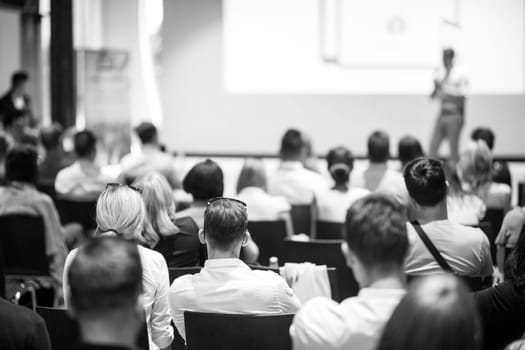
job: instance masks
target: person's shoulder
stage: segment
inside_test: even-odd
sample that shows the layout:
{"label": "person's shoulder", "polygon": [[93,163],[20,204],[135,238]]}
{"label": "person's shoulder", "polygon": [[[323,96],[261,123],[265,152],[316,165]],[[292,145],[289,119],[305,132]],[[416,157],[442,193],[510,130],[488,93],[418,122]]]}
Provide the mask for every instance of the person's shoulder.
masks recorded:
{"label": "person's shoulder", "polygon": [[498,183],[492,182],[489,187],[489,195],[510,195],[511,193],[511,189],[509,185],[501,183]]}
{"label": "person's shoulder", "polygon": [[182,232],[187,232],[189,233],[198,232],[198,227],[194,219],[189,216],[185,216],[179,217],[176,216],[174,223],[181,231]]}
{"label": "person's shoulder", "polygon": [[145,264],[151,264],[159,267],[160,268],[164,266],[167,266],[165,259],[162,254],[154,250],[145,247],[141,245],[138,245],[138,248],[139,254],[144,265]]}
{"label": "person's shoulder", "polygon": [[18,305],[13,304],[6,300],[0,297],[0,315],[6,317],[6,321],[13,322],[21,326],[20,328],[28,331],[34,328],[33,326],[39,324],[44,324],[44,320],[37,314],[29,309]]}

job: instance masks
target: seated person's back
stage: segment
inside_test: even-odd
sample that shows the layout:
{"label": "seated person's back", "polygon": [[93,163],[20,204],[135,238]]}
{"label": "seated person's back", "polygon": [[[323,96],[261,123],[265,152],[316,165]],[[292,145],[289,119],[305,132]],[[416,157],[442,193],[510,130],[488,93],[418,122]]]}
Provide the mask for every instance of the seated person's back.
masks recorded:
{"label": "seated person's back", "polygon": [[346,236],[342,249],[348,264],[352,269],[361,289],[357,296],[346,299],[340,304],[326,298],[315,298],[305,304],[297,314],[290,329],[294,349],[351,349],[370,350],[374,349],[381,335],[383,327],[405,293],[405,278],[402,270],[408,243],[405,223],[406,217],[403,207],[392,197],[380,194],[373,194],[357,201],[348,211],[346,222]]}
{"label": "seated person's back", "polygon": [[270,271],[253,271],[239,259],[241,247],[248,242],[249,236],[247,225],[248,220],[245,204],[233,199],[220,198],[213,201],[209,204],[205,212],[204,227],[199,233],[201,241],[206,243],[208,251],[208,260],[199,274],[182,276],[175,280],[170,288],[169,299],[175,325],[181,335],[185,340],[184,311],[245,314],[268,314],[295,313],[299,307],[299,301],[292,290],[288,286],[283,278]]}
{"label": "seated person's back", "polygon": [[363,188],[353,187],[349,184],[350,174],[353,168],[353,163],[354,159],[352,153],[344,147],[337,147],[330,150],[326,158],[328,169],[335,183],[333,188],[323,191],[319,191],[316,195],[317,215],[317,219],[321,221],[335,222],[344,223],[347,210],[357,200],[369,194],[369,191]]}
{"label": "seated person's back", "polygon": [[95,200],[98,196],[105,188],[107,184],[115,181],[114,178],[104,175],[100,167],[95,163],[96,155],[96,146],[97,140],[95,136],[91,131],[86,130],[75,133],[74,140],[74,148],[77,159],[73,164],[61,170],[57,175],[55,183],[55,187],[57,194],[63,197],[74,200],[84,200],[86,201]]}
{"label": "seated person's back", "polygon": [[54,185],[58,172],[71,164],[71,160],[66,156],[61,143],[63,130],[61,126],[57,124],[54,124],[46,128],[43,128],[40,132],[40,141],[45,150],[45,155],[39,167],[39,175],[38,184]]}
{"label": "seated person's back", "polygon": [[[456,274],[467,276],[490,276],[492,272],[492,261],[490,253],[490,244],[484,233],[479,229],[461,225],[448,220],[447,205],[447,184],[443,167],[439,161],[427,158],[419,158],[407,164],[404,170],[404,177],[416,218],[421,225],[423,231]],[[412,224],[408,224],[409,250],[406,261],[405,270],[408,275],[419,275],[439,273],[443,272],[441,267],[425,245]]]}
{"label": "seated person's back", "polygon": [[280,153],[281,163],[276,171],[271,178],[269,184],[269,193],[276,195],[283,196],[293,205],[301,205],[313,203],[315,192],[328,188],[328,184],[325,178],[317,173],[305,168],[303,164],[307,152],[305,140],[303,135],[299,130],[291,129],[286,131],[282,139]]}

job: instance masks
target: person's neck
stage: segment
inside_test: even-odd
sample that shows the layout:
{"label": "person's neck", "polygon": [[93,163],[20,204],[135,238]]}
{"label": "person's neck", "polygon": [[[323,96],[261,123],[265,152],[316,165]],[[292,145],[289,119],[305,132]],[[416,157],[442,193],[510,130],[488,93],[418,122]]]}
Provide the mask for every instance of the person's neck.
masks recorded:
{"label": "person's neck", "polygon": [[421,224],[425,224],[433,221],[446,220],[448,219],[446,200],[433,207],[420,207],[418,208],[416,217],[418,222]]}
{"label": "person's neck", "polygon": [[401,268],[398,269],[384,272],[379,270],[374,271],[370,271],[368,274],[369,276],[367,285],[363,286],[365,288],[390,289],[406,289],[406,277]]}
{"label": "person's neck", "polygon": [[370,161],[369,165],[370,167],[379,168],[386,168],[387,166],[387,162],[376,162]]}
{"label": "person's neck", "polygon": [[208,202],[207,200],[203,200],[199,199],[200,200],[195,200],[191,203],[191,207],[196,207],[200,208],[202,207],[206,207]]}
{"label": "person's neck", "polygon": [[240,255],[240,247],[236,247],[235,249],[225,250],[223,250],[212,248],[208,245],[207,247],[208,259],[239,259]]}
{"label": "person's neck", "polygon": [[98,319],[89,321],[81,320],[79,322],[80,331],[83,342],[90,344],[107,345],[115,345],[133,348],[136,340],[136,325],[122,320],[115,322],[112,320],[102,320]]}
{"label": "person's neck", "polygon": [[338,184],[336,183],[333,188],[333,190],[339,191],[342,192],[347,192],[349,189],[348,183],[340,183]]}

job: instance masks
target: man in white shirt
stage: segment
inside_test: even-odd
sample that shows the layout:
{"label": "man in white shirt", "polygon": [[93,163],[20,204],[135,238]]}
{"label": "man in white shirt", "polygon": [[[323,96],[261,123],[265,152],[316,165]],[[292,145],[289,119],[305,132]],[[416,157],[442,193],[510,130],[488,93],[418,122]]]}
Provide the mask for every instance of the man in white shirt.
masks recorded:
{"label": "man in white shirt", "polygon": [[62,197],[74,200],[85,201],[96,200],[101,192],[105,189],[107,183],[115,182],[115,178],[105,175],[95,161],[97,152],[96,147],[97,140],[95,135],[89,130],[85,130],[76,133],[74,136],[74,151],[77,159],[73,164],[59,171],[56,177],[55,184],[56,193]]}
{"label": "man in white shirt", "polygon": [[[414,214],[419,224],[430,240],[454,272],[463,276],[479,276],[483,277],[490,276],[493,271],[492,260],[490,252],[490,245],[488,239],[480,229],[461,225],[448,220],[447,207],[447,196],[448,188],[443,167],[438,160],[427,158],[419,158],[407,164],[404,170],[404,177],[411,199]],[[409,250],[405,265],[405,270],[408,275],[425,275],[443,273],[443,270],[418,235],[412,224],[408,224]]]}
{"label": "man in white shirt", "polygon": [[440,146],[443,140],[448,139],[450,146],[450,159],[455,162],[459,159],[459,137],[463,127],[464,122],[465,106],[466,100],[465,96],[468,85],[468,80],[465,74],[460,71],[454,64],[455,53],[453,49],[448,48],[443,51],[443,68],[437,70],[434,82],[434,89],[431,95],[431,99],[436,99],[440,101],[440,111],[433,133],[430,144],[429,155],[436,158]]}
{"label": "man in white shirt", "polygon": [[210,200],[205,212],[204,227],[199,233],[200,240],[207,245],[208,259],[200,273],[193,275],[188,275],[177,278],[170,287],[169,300],[174,322],[176,327],[183,339],[186,339],[183,311],[189,311],[238,314],[270,314],[295,313],[301,304],[293,292],[288,286],[283,278],[271,271],[253,271],[239,259],[241,247],[247,244],[249,237],[247,226],[248,221],[246,205],[238,200],[223,197]]}
{"label": "man in white shirt", "polygon": [[123,157],[121,161],[121,180],[125,183],[131,183],[136,179],[151,172],[155,172],[159,173],[165,177],[173,189],[177,189],[181,187],[180,181],[176,174],[174,161],[171,155],[162,151],[158,139],[157,129],[152,123],[144,122],[135,127],[135,131],[142,144],[140,152],[135,153],[131,153]]}
{"label": "man in white shirt", "polygon": [[281,163],[278,169],[270,179],[269,186],[269,193],[286,197],[291,205],[299,205],[312,204],[316,191],[328,189],[328,182],[324,177],[317,173],[305,168],[303,164],[307,156],[307,152],[304,136],[299,130],[293,129],[287,130],[282,139],[280,153]]}
{"label": "man in white shirt", "polygon": [[352,178],[351,182],[353,186],[367,189],[372,192],[384,193],[392,195],[402,203],[406,205],[408,202],[408,194],[402,176],[399,172],[389,168],[387,163],[390,155],[390,144],[388,134],[382,131],[374,131],[369,137],[367,142],[369,165],[364,171],[352,173]]}
{"label": "man in white shirt", "polygon": [[351,297],[338,304],[330,299],[321,297],[313,299],[304,305],[297,314],[290,329],[294,350],[305,349],[319,350],[330,349],[348,349],[371,350],[375,349],[383,328],[401,299],[405,294],[405,276],[403,272],[403,265],[408,245],[406,227],[406,217],[403,206],[390,196],[382,194],[371,194],[357,201],[348,211],[345,225],[347,233],[342,248],[348,264],[352,269],[361,289],[356,297]]}

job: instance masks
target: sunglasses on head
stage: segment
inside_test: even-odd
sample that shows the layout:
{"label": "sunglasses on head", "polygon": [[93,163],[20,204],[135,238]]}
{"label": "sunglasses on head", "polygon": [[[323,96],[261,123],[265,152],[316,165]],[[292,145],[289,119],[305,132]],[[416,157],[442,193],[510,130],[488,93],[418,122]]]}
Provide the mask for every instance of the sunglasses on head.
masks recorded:
{"label": "sunglasses on head", "polygon": [[142,194],[142,189],[130,185],[126,185],[118,183],[108,183],[106,186],[105,190],[112,189],[112,190],[118,188],[122,187],[126,187],[131,189],[139,193],[140,194]]}
{"label": "sunglasses on head", "polygon": [[211,199],[207,202],[207,206],[209,206],[213,203],[217,201],[222,200],[232,201],[238,203],[242,205],[246,208],[247,206],[248,205],[244,202],[240,200],[234,198],[224,197],[216,197]]}

